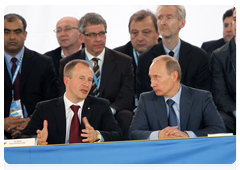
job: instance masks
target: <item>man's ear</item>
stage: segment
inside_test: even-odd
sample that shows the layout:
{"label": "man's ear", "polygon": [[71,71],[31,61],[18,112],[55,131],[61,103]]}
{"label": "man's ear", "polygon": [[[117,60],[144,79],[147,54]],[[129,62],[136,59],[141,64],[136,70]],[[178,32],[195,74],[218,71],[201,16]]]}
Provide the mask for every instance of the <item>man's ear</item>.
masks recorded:
{"label": "man's ear", "polygon": [[67,85],[68,83],[69,85],[69,78],[68,77],[64,77],[64,83],[66,87]]}

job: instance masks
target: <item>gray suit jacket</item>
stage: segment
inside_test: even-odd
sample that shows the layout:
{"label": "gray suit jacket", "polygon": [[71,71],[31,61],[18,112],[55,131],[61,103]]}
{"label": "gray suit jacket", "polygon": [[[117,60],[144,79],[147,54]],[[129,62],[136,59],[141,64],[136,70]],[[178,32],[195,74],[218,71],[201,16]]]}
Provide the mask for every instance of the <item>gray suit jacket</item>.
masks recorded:
{"label": "gray suit jacket", "polygon": [[[207,134],[220,133],[225,133],[225,128],[222,119],[216,108],[212,99],[211,93],[207,91],[195,89],[182,85],[182,91],[180,99],[180,121],[181,131],[192,131],[198,136],[207,136]],[[147,139],[153,131],[161,130],[168,126],[168,122],[167,111],[165,101],[163,96],[157,96],[154,91],[146,92],[140,95],[139,104],[131,125],[130,127],[129,138],[133,140],[143,139]]]}

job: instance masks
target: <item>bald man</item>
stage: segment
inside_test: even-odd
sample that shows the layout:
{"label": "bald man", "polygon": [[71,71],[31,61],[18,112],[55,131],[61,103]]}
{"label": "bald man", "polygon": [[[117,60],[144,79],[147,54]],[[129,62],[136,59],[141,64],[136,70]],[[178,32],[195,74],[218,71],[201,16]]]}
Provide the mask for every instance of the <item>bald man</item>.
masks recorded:
{"label": "bald man", "polygon": [[59,73],[59,62],[62,58],[70,55],[75,53],[84,47],[79,37],[78,25],[78,21],[76,18],[72,17],[63,17],[58,21],[56,25],[56,29],[54,31],[56,34],[57,39],[60,46],[61,47],[56,48],[56,49],[45,53],[45,55],[52,57],[56,71],[58,77]]}

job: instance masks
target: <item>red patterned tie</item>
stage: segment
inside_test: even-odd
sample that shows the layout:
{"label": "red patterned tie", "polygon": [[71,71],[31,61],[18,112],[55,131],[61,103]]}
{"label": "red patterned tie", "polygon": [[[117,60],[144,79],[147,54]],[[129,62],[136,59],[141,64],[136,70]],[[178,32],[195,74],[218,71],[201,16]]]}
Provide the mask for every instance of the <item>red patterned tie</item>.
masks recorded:
{"label": "red patterned tie", "polygon": [[[18,73],[13,85],[14,93],[14,100],[16,100],[20,99],[20,74]],[[13,77],[17,66],[16,63],[17,60],[14,56],[11,60],[13,65],[12,66],[11,70],[12,76]]]}
{"label": "red patterned tie", "polygon": [[71,122],[70,130],[69,143],[82,143],[81,131],[81,127],[80,122],[78,116],[78,111],[80,107],[80,106],[71,105],[73,106],[69,107],[73,110],[74,114],[74,115]]}

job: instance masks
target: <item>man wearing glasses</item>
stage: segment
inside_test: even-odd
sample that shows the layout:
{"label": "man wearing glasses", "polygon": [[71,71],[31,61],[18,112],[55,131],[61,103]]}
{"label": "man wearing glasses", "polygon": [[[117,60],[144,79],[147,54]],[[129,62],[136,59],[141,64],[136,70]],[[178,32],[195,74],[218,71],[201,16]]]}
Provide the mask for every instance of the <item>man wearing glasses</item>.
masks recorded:
{"label": "man wearing glasses", "polygon": [[56,71],[58,77],[59,71],[59,62],[62,58],[70,55],[75,53],[84,47],[79,37],[78,25],[78,21],[76,18],[72,17],[64,17],[59,20],[56,25],[56,29],[54,31],[56,34],[57,39],[60,46],[60,47],[57,48],[51,51],[46,52],[45,55],[52,57]]}
{"label": "man wearing glasses", "polygon": [[133,72],[132,59],[128,56],[105,47],[106,41],[107,26],[106,22],[101,15],[94,13],[88,13],[79,20],[79,25],[78,29],[80,33],[80,37],[81,41],[85,44],[85,48],[74,54],[60,60],[59,81],[59,95],[63,95],[65,91],[65,87],[63,81],[63,69],[66,64],[70,61],[76,59],[83,59],[89,62],[92,67],[94,71],[94,79],[93,83],[92,88],[89,94],[97,97],[101,97],[109,100],[111,104],[110,106],[113,113],[121,128],[123,133],[124,139],[128,138],[129,127],[131,123],[133,115],[132,111],[134,107],[134,85]]}

